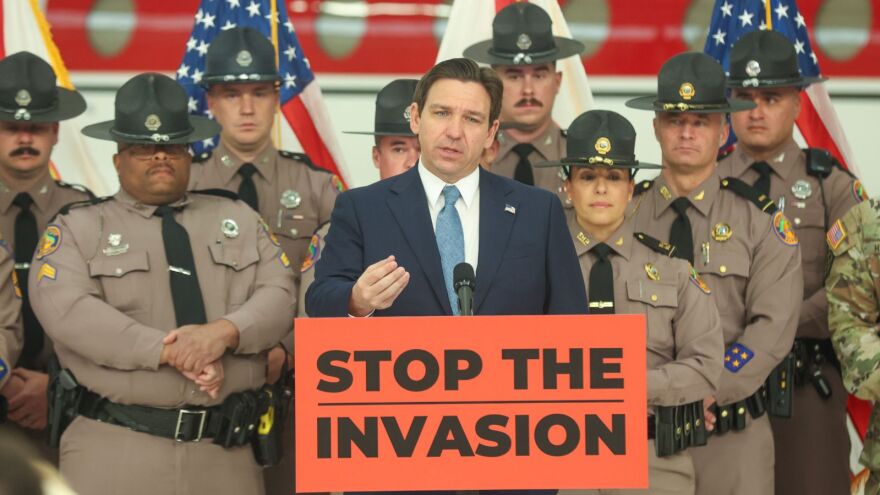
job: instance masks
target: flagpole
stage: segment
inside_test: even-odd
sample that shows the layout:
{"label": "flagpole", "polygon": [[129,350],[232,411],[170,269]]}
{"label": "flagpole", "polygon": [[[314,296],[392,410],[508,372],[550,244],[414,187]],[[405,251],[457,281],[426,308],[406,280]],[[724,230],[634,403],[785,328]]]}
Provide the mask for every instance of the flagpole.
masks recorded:
{"label": "flagpole", "polygon": [[765,0],[765,18],[767,30],[773,30],[771,0]]}
{"label": "flagpole", "polygon": [[[277,0],[270,0],[270,21],[271,39],[275,53],[276,71],[280,68],[278,33],[278,13]],[[281,119],[280,94],[280,84],[279,87],[279,97],[277,101],[274,126],[273,127],[273,143],[276,148],[281,148]]]}

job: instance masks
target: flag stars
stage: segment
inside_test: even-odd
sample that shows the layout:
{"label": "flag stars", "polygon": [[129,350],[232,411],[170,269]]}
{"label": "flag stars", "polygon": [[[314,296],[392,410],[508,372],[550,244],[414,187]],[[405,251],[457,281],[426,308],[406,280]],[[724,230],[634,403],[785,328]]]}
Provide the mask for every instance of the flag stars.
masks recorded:
{"label": "flag stars", "polygon": [[754,16],[754,14],[750,14],[749,12],[744,10],[742,14],[738,17],[742,23],[742,27],[744,27],[748,25],[751,26],[753,25],[752,20]]}
{"label": "flag stars", "polygon": [[196,49],[200,56],[205,56],[208,50],[208,44],[203,41],[201,41]]}
{"label": "flag stars", "polygon": [[720,8],[722,12],[723,17],[733,16],[732,15],[732,11],[733,5],[725,1],[723,5]]}
{"label": "flag stars", "polygon": [[289,20],[287,20],[284,24],[284,25],[287,29],[289,33],[293,33],[294,32],[294,28],[292,22]]}
{"label": "flag stars", "polygon": [[260,14],[260,10],[259,5],[257,2],[253,1],[246,7],[250,18],[256,16]]}
{"label": "flag stars", "polygon": [[780,4],[777,7],[774,11],[777,15],[777,17],[780,21],[783,17],[788,17],[788,7],[789,6]]}
{"label": "flag stars", "polygon": [[194,83],[199,84],[202,78],[203,72],[198,69],[199,68],[194,68],[192,76],[191,76]]}
{"label": "flag stars", "polygon": [[211,147],[215,146],[213,138],[207,138],[209,139],[202,140],[202,142],[203,146],[207,147]]}
{"label": "flag stars", "polygon": [[212,119],[214,118],[212,112],[209,110],[211,109],[206,108],[203,113],[204,113],[205,116]]}
{"label": "flag stars", "polygon": [[284,78],[284,86],[286,89],[289,88],[295,88],[296,86],[296,76],[289,73],[285,73]]}
{"label": "flag stars", "polygon": [[804,54],[805,52],[804,48],[804,44],[801,40],[797,39],[796,38],[794,45],[795,51],[799,54]]}
{"label": "flag stars", "polygon": [[811,52],[810,55],[809,55],[812,60],[814,64],[818,65],[818,61],[815,52]]}
{"label": "flag stars", "polygon": [[196,24],[200,24],[202,21],[204,14],[202,10],[200,8],[195,15],[195,22]]}
{"label": "flag stars", "polygon": [[288,60],[288,61],[292,61],[296,56],[296,49],[292,44],[285,49],[283,53],[287,56]]}
{"label": "flag stars", "polygon": [[276,12],[274,16],[273,16],[271,12],[265,16],[264,17],[271,22],[273,22],[277,23],[278,21],[278,13]]}
{"label": "flag stars", "polygon": [[177,74],[178,78],[184,78],[189,77],[189,70],[190,68],[185,64],[181,64],[180,68],[177,70]]}
{"label": "flag stars", "polygon": [[767,26],[765,22],[763,21],[762,21],[759,26],[759,30],[767,30]]}
{"label": "flag stars", "polygon": [[240,0],[226,0],[226,1],[228,4],[230,9],[240,7]]}
{"label": "flag stars", "polygon": [[187,50],[187,51],[191,51],[196,48],[197,44],[197,40],[194,37],[190,37],[186,44]]}
{"label": "flag stars", "polygon": [[224,31],[232,29],[236,27],[236,24],[228,20],[227,20],[225,24],[220,29]]}
{"label": "flag stars", "polygon": [[798,27],[803,28],[805,28],[806,24],[804,19],[800,12],[799,11],[796,17],[795,16],[795,21]]}
{"label": "flag stars", "polygon": [[215,27],[214,20],[215,22],[216,16],[206,13],[202,19],[202,23],[206,29],[211,27]]}
{"label": "flag stars", "polygon": [[198,101],[194,98],[193,97],[189,97],[188,102],[188,112],[193,113],[197,112],[198,108]]}
{"label": "flag stars", "polygon": [[726,33],[722,32],[719,27],[719,29],[712,36],[716,43],[716,45],[723,45],[725,42]]}

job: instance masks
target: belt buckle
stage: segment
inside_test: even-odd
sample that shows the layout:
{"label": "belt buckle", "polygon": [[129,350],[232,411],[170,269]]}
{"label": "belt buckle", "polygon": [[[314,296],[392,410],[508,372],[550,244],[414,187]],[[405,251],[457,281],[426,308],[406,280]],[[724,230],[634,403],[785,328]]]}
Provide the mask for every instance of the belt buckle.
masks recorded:
{"label": "belt buckle", "polygon": [[[181,409],[178,414],[174,435],[174,440],[178,442],[190,441],[194,442],[198,442],[202,439],[206,422],[207,410],[193,410]],[[198,429],[196,438],[191,440],[182,439],[180,436],[182,424],[186,414],[198,415],[200,416]]]}

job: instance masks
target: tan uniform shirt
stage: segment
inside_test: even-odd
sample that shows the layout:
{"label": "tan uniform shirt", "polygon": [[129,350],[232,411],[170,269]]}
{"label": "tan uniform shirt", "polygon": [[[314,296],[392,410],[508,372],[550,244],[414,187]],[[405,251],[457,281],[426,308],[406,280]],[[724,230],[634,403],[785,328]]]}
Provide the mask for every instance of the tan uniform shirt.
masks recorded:
{"label": "tan uniform shirt", "polygon": [[[791,232],[777,230],[776,223],[785,219],[783,214],[775,218],[760,210],[755,204],[731,191],[720,189],[721,179],[715,172],[688,196],[694,206],[687,210],[693,233],[695,266],[710,288],[721,318],[725,344],[729,351],[736,342],[754,353],[751,358],[728,365],[722,375],[716,398],[721,406],[745,399],[758,389],[772,370],[789,352],[796,331],[803,287],[800,254],[796,239]],[[652,187],[634,198],[632,215],[635,229],[663,241],[668,241],[671,225],[678,216],[671,204],[675,197],[661,175],[654,182]],[[728,226],[731,234],[727,239],[717,233],[717,226]]]}
{"label": "tan uniform shirt", "polygon": [[[721,375],[724,350],[720,318],[706,286],[691,276],[689,264],[682,260],[665,256],[650,249],[635,238],[631,221],[625,221],[606,243],[612,250],[609,256],[614,275],[614,301],[616,314],[645,314],[647,322],[647,390],[649,406],[675,406],[700,400],[714,393]],[[597,258],[591,249],[598,243],[578,225],[572,208],[567,211],[568,225],[574,241],[587,293],[589,289],[590,271]]]}
{"label": "tan uniform shirt", "polygon": [[5,240],[0,239],[0,390],[4,386],[22,348],[23,342],[23,335],[21,315],[21,294],[13,267],[14,263],[11,252],[8,247]]}
{"label": "tan uniform shirt", "polygon": [[315,275],[315,265],[320,258],[324,248],[326,236],[330,228],[330,222],[326,222],[319,227],[315,232],[310,242],[308,251],[309,253],[301,267],[301,280],[297,313],[297,317],[309,317],[305,310],[305,295],[310,284],[314,281]]}
{"label": "tan uniform shirt", "polygon": [[[770,196],[785,213],[790,220],[801,244],[802,262],[804,278],[804,298],[801,308],[797,337],[820,339],[829,338],[827,301],[825,295],[825,274],[828,251],[825,236],[826,230],[861,200],[859,193],[860,184],[844,171],[834,168],[829,176],[820,183],[820,179],[807,174],[805,154],[792,139],[780,154],[767,162],[771,168]],[[758,173],[749,167],[755,161],[738,148],[718,164],[718,176],[739,178],[752,185],[758,178]]]}
{"label": "tan uniform shirt", "polygon": [[[545,161],[557,161],[566,155],[566,139],[564,134],[555,122],[551,122],[546,131],[531,142],[536,149],[529,155],[535,182],[535,186],[557,194],[564,206],[570,206],[567,196],[563,190],[564,181],[561,167],[535,168],[535,164]],[[508,135],[506,131],[499,131],[499,148],[497,156],[490,169],[494,173],[513,179],[519,157],[512,149],[519,143]]]}
{"label": "tan uniform shirt", "polygon": [[[31,208],[36,220],[38,232],[42,232],[55,214],[64,206],[74,202],[87,200],[94,197],[92,193],[81,186],[56,181],[47,173],[44,178],[27,191],[32,198],[34,203]],[[0,234],[7,241],[9,248],[13,249],[15,245],[14,230],[16,218],[20,211],[19,207],[12,204],[15,197],[18,193],[0,182]],[[43,348],[31,363],[23,363],[25,366],[40,370],[45,370],[53,349],[51,339],[45,338]],[[25,285],[26,279],[19,282]]]}
{"label": "tan uniform shirt", "polygon": [[[253,177],[259,200],[259,212],[277,236],[293,267],[299,268],[308,253],[308,246],[312,235],[319,225],[329,220],[341,184],[338,178],[326,171],[308,165],[301,160],[290,158],[297,155],[279,151],[271,146],[252,162],[258,172]],[[237,192],[241,182],[241,176],[237,173],[243,162],[221,143],[209,156],[192,165],[189,190],[219,188]]]}
{"label": "tan uniform shirt", "polygon": [[[188,232],[208,322],[224,317],[235,325],[241,334],[238,348],[222,357],[226,377],[218,399],[212,399],[173,367],[159,364],[163,337],[177,327],[172,298],[160,218],[152,216],[156,207],[139,203],[123,190],[107,201],[71,210],[67,215],[60,215],[46,232],[34,260],[29,282],[35,312],[56,344],[56,351],[63,366],[71,369],[81,385],[118,403],[177,408],[187,405],[216,405],[231,393],[259,388],[265,381],[266,361],[264,350],[274,347],[291,329],[295,301],[293,274],[286,257],[264,229],[257,214],[242,202],[201,194],[189,194],[171,205],[183,207],[174,217]],[[238,227],[229,229],[230,219]]]}

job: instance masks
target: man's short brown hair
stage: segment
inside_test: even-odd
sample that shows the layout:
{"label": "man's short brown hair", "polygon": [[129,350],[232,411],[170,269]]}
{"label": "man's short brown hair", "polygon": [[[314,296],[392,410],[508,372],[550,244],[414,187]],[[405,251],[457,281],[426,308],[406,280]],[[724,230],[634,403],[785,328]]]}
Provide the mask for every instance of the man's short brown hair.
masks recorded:
{"label": "man's short brown hair", "polygon": [[427,72],[418,82],[414,96],[414,101],[418,106],[419,115],[423,111],[430,88],[437,81],[443,79],[453,79],[465,82],[477,82],[486,90],[490,97],[490,109],[488,127],[492,125],[499,117],[501,110],[503,83],[494,71],[490,68],[480,67],[475,61],[465,58],[455,58],[438,63]]}

